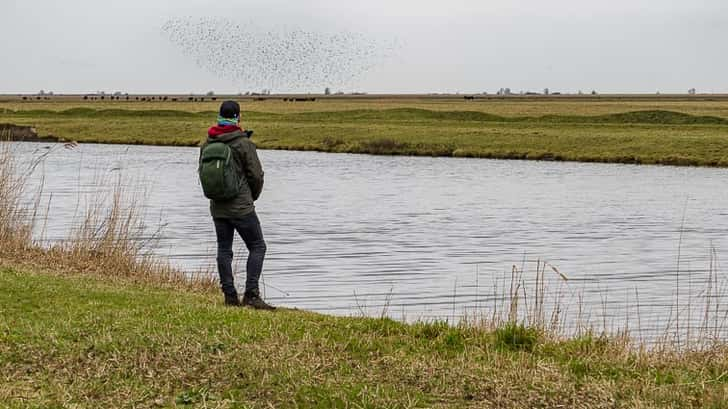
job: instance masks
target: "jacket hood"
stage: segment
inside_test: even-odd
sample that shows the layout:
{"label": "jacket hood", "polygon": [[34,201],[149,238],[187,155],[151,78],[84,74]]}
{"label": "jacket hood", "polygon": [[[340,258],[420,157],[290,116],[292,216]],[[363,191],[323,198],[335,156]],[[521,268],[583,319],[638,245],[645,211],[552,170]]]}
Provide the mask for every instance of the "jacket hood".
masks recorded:
{"label": "jacket hood", "polygon": [[208,129],[208,136],[213,138],[218,136],[236,131],[241,130],[240,126],[234,125],[222,125],[218,124],[218,125],[213,126]]}
{"label": "jacket hood", "polygon": [[215,141],[228,142],[233,140],[237,138],[246,136],[242,129],[236,126],[214,126],[209,129],[208,134],[208,141]]}

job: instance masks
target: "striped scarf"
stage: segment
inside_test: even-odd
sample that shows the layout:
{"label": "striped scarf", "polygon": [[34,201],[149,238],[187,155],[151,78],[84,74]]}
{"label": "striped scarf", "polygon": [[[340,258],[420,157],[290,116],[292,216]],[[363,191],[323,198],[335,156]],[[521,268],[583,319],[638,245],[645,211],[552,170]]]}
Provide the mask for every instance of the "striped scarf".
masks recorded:
{"label": "striped scarf", "polygon": [[237,126],[238,124],[238,119],[236,118],[223,118],[222,116],[218,116],[217,121],[218,125],[221,126],[228,126],[232,125]]}

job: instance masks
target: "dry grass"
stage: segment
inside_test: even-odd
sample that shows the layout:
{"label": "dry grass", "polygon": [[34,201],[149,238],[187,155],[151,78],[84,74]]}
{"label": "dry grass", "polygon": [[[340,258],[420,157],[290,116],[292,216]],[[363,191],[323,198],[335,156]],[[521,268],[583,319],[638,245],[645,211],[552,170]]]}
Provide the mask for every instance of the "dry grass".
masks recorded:
{"label": "dry grass", "polygon": [[26,181],[49,152],[35,158],[23,169],[14,157],[10,143],[0,142],[0,244],[0,260],[7,264],[28,266],[62,272],[83,273],[127,280],[191,288],[208,289],[215,286],[212,276],[190,276],[173,268],[167,262],[154,258],[150,252],[158,234],[149,235],[143,222],[141,198],[126,193],[121,181],[117,180],[108,196],[100,192],[90,200],[70,237],[49,247],[44,247],[33,240],[33,233],[43,208],[41,190],[35,194],[35,200],[27,202]]}
{"label": "dry grass", "polygon": [[[9,145],[1,141],[8,139],[7,135],[0,135],[0,242],[7,243],[8,251],[20,251],[31,242],[31,227],[27,220],[28,218],[21,201],[23,196],[24,187],[21,177],[16,176],[17,172],[17,167],[12,156]],[[18,247],[8,247],[10,246],[20,246]]]}
{"label": "dry grass", "polygon": [[694,287],[692,276],[676,280],[673,292],[676,296],[675,305],[663,312],[644,317],[640,302],[639,291],[635,288],[633,298],[626,297],[626,307],[614,309],[608,305],[609,293],[603,289],[596,295],[601,298],[601,305],[586,305],[585,287],[572,284],[568,276],[546,261],[534,260],[536,274],[524,271],[525,265],[519,268],[513,264],[510,276],[494,280],[492,291],[493,295],[491,304],[481,304],[478,300],[472,308],[464,310],[464,318],[460,325],[504,334],[516,348],[546,339],[557,342],[586,337],[607,338],[611,346],[627,352],[641,351],[649,357],[666,355],[676,360],[684,354],[725,350],[728,333],[728,279],[720,274],[717,251],[712,247],[709,265],[703,288]]}

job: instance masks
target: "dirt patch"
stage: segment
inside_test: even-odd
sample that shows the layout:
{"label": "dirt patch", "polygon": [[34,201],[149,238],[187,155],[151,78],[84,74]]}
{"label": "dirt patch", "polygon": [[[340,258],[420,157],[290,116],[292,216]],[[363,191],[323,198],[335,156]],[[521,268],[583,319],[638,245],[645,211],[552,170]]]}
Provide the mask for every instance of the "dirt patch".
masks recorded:
{"label": "dirt patch", "polygon": [[60,138],[51,135],[43,136],[39,136],[35,128],[28,126],[21,126],[10,124],[0,124],[0,135],[12,141],[41,142],[59,142]]}

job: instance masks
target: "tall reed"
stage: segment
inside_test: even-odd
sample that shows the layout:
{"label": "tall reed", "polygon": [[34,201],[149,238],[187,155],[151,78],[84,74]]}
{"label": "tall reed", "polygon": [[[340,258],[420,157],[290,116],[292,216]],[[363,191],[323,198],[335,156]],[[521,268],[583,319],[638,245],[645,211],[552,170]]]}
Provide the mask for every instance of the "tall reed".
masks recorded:
{"label": "tall reed", "polygon": [[[703,288],[693,289],[692,279],[679,285],[689,285],[687,289],[677,286],[673,291],[680,291],[682,301],[679,307],[675,304],[670,311],[663,310],[645,318],[638,288],[634,288],[634,298],[630,295],[624,299],[624,307],[615,309],[609,301],[609,294],[602,288],[592,297],[599,297],[602,305],[586,304],[584,287],[574,287],[570,279],[556,267],[543,260],[535,260],[535,273],[526,273],[525,261],[522,267],[513,266],[509,275],[501,280],[494,280],[492,303],[467,312],[459,325],[482,328],[488,331],[517,327],[535,331],[540,337],[557,340],[584,337],[596,337],[609,338],[612,345],[621,345],[627,350],[659,350],[665,352],[710,351],[725,346],[728,341],[728,280],[721,278],[716,248],[711,248]],[[617,320],[620,324],[608,323],[608,318]],[[476,294],[476,305],[480,305],[480,296]]]}
{"label": "tall reed", "polygon": [[18,166],[15,161],[9,139],[9,134],[0,134],[0,242],[3,243],[4,251],[19,251],[31,243],[31,237],[32,229],[27,217],[27,213],[22,205],[22,201],[24,186],[22,175],[17,172]]}
{"label": "tall reed", "polygon": [[154,257],[150,252],[159,231],[149,233],[143,221],[143,197],[131,193],[125,189],[120,176],[109,188],[104,186],[103,180],[98,183],[98,192],[91,197],[75,227],[66,239],[46,247],[33,240],[33,226],[43,207],[39,192],[34,200],[29,200],[25,190],[30,176],[47,156],[48,152],[31,158],[25,167],[20,166],[9,143],[0,143],[0,258],[11,264],[25,264],[56,271],[67,271],[92,273],[97,276],[113,277],[199,288],[213,288],[212,276],[190,276],[170,266],[168,262]]}

